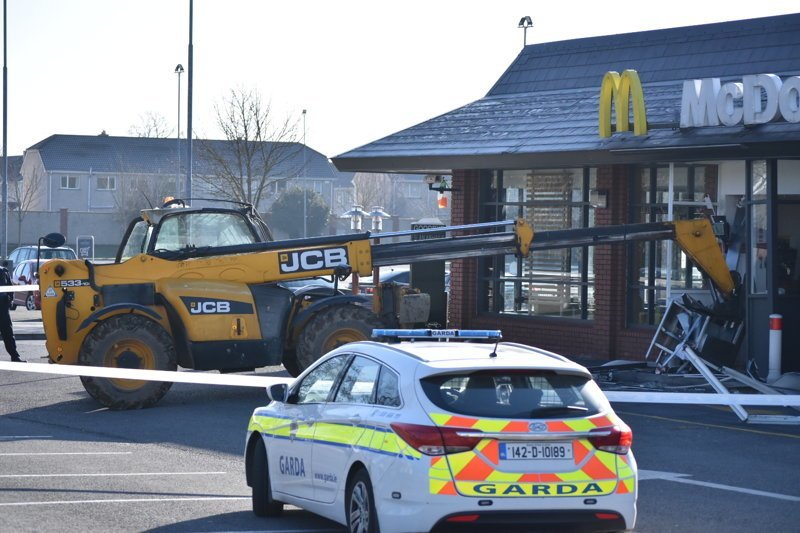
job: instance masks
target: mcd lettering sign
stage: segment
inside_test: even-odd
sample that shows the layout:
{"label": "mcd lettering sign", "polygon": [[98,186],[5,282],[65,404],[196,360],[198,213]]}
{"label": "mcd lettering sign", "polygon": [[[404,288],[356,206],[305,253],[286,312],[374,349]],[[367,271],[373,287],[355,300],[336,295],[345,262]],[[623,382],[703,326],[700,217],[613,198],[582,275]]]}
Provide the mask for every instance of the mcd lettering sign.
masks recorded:
{"label": "mcd lettering sign", "polygon": [[610,137],[612,133],[612,105],[616,112],[616,127],[613,131],[622,132],[630,131],[629,116],[631,108],[633,113],[633,134],[639,136],[647,134],[647,123],[644,99],[641,83],[636,70],[629,69],[624,71],[621,75],[614,71],[607,72],[602,81],[599,108],[599,137]]}
{"label": "mcd lettering sign", "polygon": [[680,125],[682,128],[725,125],[734,126],[739,124],[752,125],[763,124],[783,118],[787,122],[796,123],[800,122],[800,76],[789,77],[782,81],[779,76],[772,74],[744,75],[741,82],[721,83],[719,78],[711,78],[699,80],[686,80],[683,84]]}

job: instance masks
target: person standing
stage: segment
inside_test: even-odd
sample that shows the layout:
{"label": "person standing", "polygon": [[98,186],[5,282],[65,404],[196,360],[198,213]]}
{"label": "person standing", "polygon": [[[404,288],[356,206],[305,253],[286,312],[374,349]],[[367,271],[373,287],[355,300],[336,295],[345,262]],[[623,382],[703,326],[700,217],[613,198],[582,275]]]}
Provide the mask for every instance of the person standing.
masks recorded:
{"label": "person standing", "polygon": [[[13,292],[0,293],[0,334],[2,337],[5,348],[11,357],[11,362],[27,362],[20,357],[20,355],[17,350],[16,342],[14,336],[12,321],[10,315],[10,306],[13,299]],[[0,267],[0,285],[5,286],[12,286],[11,279],[8,270],[4,267]]]}

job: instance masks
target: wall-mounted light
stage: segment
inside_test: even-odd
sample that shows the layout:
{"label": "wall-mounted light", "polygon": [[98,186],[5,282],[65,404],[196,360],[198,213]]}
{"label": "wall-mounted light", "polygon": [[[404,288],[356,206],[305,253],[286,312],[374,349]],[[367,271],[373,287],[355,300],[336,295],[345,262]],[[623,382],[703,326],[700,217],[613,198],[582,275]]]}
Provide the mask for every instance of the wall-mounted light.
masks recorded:
{"label": "wall-mounted light", "polygon": [[425,181],[428,185],[430,190],[440,192],[450,191],[454,191],[455,189],[448,187],[447,177],[440,175],[425,175]]}

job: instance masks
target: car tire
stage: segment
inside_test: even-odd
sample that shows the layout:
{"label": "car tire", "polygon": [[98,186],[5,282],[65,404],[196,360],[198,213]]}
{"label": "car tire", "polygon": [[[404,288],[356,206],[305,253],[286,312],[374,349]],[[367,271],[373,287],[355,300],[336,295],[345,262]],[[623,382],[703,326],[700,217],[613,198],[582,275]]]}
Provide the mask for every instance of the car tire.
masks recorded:
{"label": "car tire", "polygon": [[31,291],[26,297],[26,309],[30,311],[34,311],[37,310],[35,303],[34,295]]}
{"label": "car tire", "polygon": [[345,511],[349,533],[379,533],[380,530],[374,500],[374,495],[370,479],[366,470],[361,467],[353,476],[348,483],[346,493],[346,506]]}
{"label": "car tire", "polygon": [[352,305],[338,305],[320,311],[306,323],[300,335],[296,351],[297,368],[302,372],[322,356],[337,347],[348,343],[371,339],[372,329],[384,327],[375,313],[363,307]]}
{"label": "car tire", "polygon": [[271,489],[267,459],[266,450],[262,437],[259,435],[254,447],[251,467],[252,481],[252,508],[255,515],[261,517],[275,517],[280,515],[283,510],[283,503],[273,499]]}
{"label": "car tire", "polygon": [[[80,349],[78,363],[84,365],[117,368],[131,368],[174,371],[177,369],[176,354],[172,338],[163,327],[154,321],[141,315],[127,313],[112,317],[100,323],[87,335]],[[81,380],[84,387],[89,394],[103,405],[114,410],[136,409],[150,407],[156,404],[172,386],[172,382],[164,382],[118,379],[81,376]]]}

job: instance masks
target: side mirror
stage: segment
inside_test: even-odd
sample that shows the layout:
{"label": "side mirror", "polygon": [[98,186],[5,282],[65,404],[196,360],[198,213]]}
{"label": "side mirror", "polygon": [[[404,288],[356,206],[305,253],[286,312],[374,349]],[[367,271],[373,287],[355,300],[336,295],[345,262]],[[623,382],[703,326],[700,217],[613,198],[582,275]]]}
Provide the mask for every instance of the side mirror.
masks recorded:
{"label": "side mirror", "polygon": [[50,248],[56,248],[64,245],[66,241],[65,236],[59,233],[55,232],[46,235],[40,238],[40,242],[46,246]]}
{"label": "side mirror", "polygon": [[283,403],[285,402],[288,394],[288,385],[284,383],[279,384],[275,384],[270,386],[266,388],[267,395],[270,400]]}
{"label": "side mirror", "polygon": [[20,275],[18,279],[21,284],[26,284],[27,278],[26,280],[26,276],[22,275]]}

